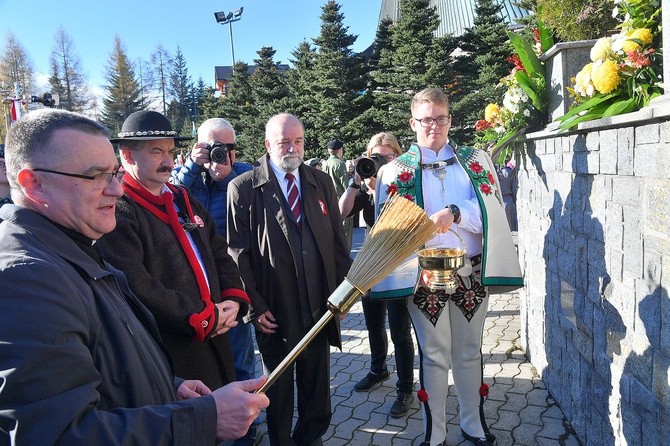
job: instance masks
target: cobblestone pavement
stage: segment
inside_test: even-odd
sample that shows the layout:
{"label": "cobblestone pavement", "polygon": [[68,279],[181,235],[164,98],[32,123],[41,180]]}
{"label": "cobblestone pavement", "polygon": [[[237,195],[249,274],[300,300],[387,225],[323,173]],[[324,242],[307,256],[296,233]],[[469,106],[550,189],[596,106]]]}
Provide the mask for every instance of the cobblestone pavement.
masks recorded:
{"label": "cobblestone pavement", "polygon": [[[520,335],[519,296],[515,293],[491,295],[489,307],[484,329],[483,347],[485,367],[484,376],[490,387],[490,395],[484,406],[487,421],[500,446],[543,446],[556,445],[579,446],[580,442],[555,401],[548,392],[533,366],[528,362],[522,349],[517,345]],[[323,438],[325,446],[349,445],[354,446],[374,445],[417,446],[422,442],[423,429],[421,412],[416,397],[408,415],[403,418],[391,418],[388,414],[395,399],[395,373],[381,386],[368,393],[360,393],[353,390],[354,384],[366,375],[370,367],[370,354],[361,302],[357,302],[342,323],[343,350],[331,349],[331,389],[333,412],[331,426]],[[472,445],[460,433],[457,396],[452,386],[447,402],[448,424],[447,445]],[[394,365],[393,348],[389,334],[389,351],[388,365],[391,371]],[[258,429],[263,433],[259,445],[270,445],[262,422]],[[415,379],[418,387],[418,355],[415,360]],[[449,383],[453,382],[450,374]]]}

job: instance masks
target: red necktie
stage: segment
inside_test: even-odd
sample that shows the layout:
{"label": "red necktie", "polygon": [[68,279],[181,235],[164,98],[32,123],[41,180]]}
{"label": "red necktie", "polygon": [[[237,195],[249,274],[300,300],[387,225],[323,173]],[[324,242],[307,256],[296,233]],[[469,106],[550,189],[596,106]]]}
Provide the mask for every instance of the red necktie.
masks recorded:
{"label": "red necktie", "polygon": [[301,221],[301,202],[296,183],[294,175],[290,173],[286,173],[285,177],[288,183],[287,189],[288,195],[288,200],[289,206],[297,223],[300,225]]}

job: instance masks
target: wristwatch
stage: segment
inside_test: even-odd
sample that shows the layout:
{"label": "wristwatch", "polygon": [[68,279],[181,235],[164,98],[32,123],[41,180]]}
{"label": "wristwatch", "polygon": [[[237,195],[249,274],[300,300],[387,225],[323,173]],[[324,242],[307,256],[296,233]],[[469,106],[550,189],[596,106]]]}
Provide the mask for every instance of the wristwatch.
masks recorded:
{"label": "wristwatch", "polygon": [[461,212],[459,208],[459,207],[454,204],[451,204],[447,206],[454,217],[453,221],[456,223],[460,223]]}
{"label": "wristwatch", "polygon": [[348,187],[349,187],[360,190],[360,185],[356,183],[354,179],[352,178],[349,183]]}

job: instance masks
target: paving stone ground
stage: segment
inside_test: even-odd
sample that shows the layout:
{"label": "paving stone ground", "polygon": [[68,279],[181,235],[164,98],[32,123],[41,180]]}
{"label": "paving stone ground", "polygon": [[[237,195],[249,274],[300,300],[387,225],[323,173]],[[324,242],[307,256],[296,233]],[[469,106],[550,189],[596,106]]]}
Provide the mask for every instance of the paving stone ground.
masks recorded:
{"label": "paving stone ground", "polygon": [[[490,395],[484,407],[487,421],[500,446],[580,446],[580,442],[558,406],[547,390],[534,368],[526,359],[524,351],[517,345],[520,335],[519,296],[515,293],[491,295],[484,331],[483,344],[485,381],[490,385]],[[416,397],[408,416],[397,419],[391,418],[388,414],[395,399],[395,372],[383,385],[368,393],[360,393],[353,390],[354,384],[366,375],[370,368],[370,351],[361,303],[357,302],[342,323],[343,350],[331,349],[331,388],[333,415],[330,427],[322,439],[326,446],[350,445],[355,446],[418,446],[423,440],[422,417]],[[448,426],[447,445],[472,445],[460,433],[457,396],[452,386],[447,401]],[[262,413],[260,429],[262,433],[260,445],[269,445]],[[354,239],[354,254],[363,237],[363,230],[356,228]],[[394,367],[393,346],[389,340],[389,369]],[[415,379],[418,387],[418,355],[415,360]],[[257,366],[259,372],[261,367],[259,359]],[[450,374],[449,383],[454,383]]]}

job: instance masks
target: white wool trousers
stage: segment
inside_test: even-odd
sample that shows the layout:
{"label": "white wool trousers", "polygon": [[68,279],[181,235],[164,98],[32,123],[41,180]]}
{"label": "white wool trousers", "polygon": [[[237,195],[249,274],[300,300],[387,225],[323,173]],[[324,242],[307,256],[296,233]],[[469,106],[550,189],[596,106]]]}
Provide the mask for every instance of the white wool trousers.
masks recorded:
{"label": "white wool trousers", "polygon": [[418,284],[413,297],[408,298],[408,308],[419,346],[420,364],[420,385],[419,400],[427,398],[422,404],[425,435],[424,441],[433,446],[439,445],[446,440],[446,401],[448,393],[448,373],[451,367],[460,407],[460,425],[463,431],[474,437],[484,438],[488,430],[483,414],[483,404],[489,388],[483,382],[483,366],[481,349],[484,323],[489,300],[487,288],[481,285],[480,274],[481,265],[473,263],[473,273],[466,277],[457,276],[459,285],[453,293],[431,290],[422,283]]}

